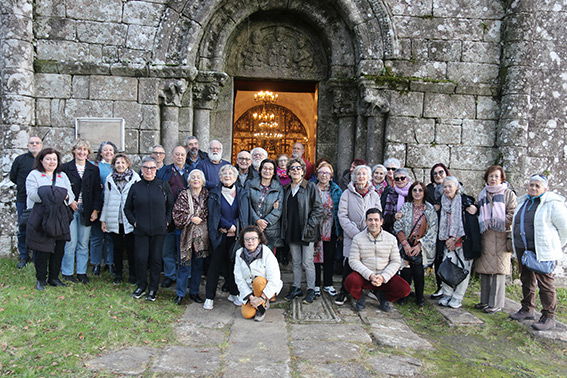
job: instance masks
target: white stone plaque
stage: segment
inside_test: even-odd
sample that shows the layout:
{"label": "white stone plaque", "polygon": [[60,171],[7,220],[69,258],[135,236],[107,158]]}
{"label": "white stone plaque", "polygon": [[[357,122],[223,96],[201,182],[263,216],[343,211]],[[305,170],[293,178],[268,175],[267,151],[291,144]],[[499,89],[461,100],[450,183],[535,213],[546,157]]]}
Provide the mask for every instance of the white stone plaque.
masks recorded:
{"label": "white stone plaque", "polygon": [[75,134],[76,138],[87,139],[91,144],[95,150],[102,141],[111,141],[118,147],[119,151],[124,151],[125,147],[125,120],[122,118],[97,118],[83,117],[75,119]]}

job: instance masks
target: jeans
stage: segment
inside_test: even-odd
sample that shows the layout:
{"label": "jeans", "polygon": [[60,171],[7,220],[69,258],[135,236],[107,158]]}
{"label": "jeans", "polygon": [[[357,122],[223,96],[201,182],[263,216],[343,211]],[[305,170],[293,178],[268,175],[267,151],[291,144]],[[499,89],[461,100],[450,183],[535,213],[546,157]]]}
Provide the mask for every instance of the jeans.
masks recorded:
{"label": "jeans", "polygon": [[66,243],[61,269],[62,275],[70,276],[74,274],[75,261],[76,259],[76,274],[86,274],[87,272],[89,248],[89,242],[91,226],[85,226],[81,224],[82,204],[78,210],[74,212],[72,221],[70,224],[70,230],[71,240]]}
{"label": "jeans", "polygon": [[91,229],[90,247],[91,253],[91,264],[96,265],[100,265],[104,264],[108,265],[112,265],[114,261],[113,256],[113,243],[111,235],[108,233],[103,233],[100,226],[100,222],[97,221],[92,224]]}
{"label": "jeans", "polygon": [[176,230],[168,233],[165,238],[163,249],[163,268],[164,276],[172,280],[176,280],[176,257],[179,253],[180,233]]}
{"label": "jeans", "polygon": [[180,297],[184,297],[185,295],[188,279],[189,281],[189,291],[190,295],[199,295],[199,290],[201,278],[203,271],[204,262],[205,258],[197,258],[193,252],[190,264],[184,265],[179,264],[177,268],[176,295]]}
{"label": "jeans", "polygon": [[304,245],[296,243],[290,243],[289,246],[292,258],[293,272],[293,286],[299,288],[301,287],[303,269],[305,270],[307,289],[311,289],[314,290],[315,286],[315,271],[313,255],[314,255],[314,243],[309,243],[308,245]]}
{"label": "jeans", "polygon": [[[31,257],[26,246],[26,226],[25,225],[21,226],[18,226],[17,239],[17,244],[19,255],[19,260],[27,260]],[[18,225],[23,212],[26,208],[26,202],[16,202],[16,206],[18,218]]]}

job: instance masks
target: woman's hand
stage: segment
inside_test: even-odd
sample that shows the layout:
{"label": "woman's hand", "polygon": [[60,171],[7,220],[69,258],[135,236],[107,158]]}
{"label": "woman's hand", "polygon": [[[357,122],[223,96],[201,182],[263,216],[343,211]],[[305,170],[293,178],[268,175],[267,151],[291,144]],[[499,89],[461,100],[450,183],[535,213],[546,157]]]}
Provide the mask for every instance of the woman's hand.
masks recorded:
{"label": "woman's hand", "polygon": [[201,224],[203,220],[199,217],[196,216],[191,218],[191,222],[197,225]]}
{"label": "woman's hand", "polygon": [[256,221],[257,226],[263,231],[265,230],[268,225],[268,222],[262,219],[260,219]]}
{"label": "woman's hand", "polygon": [[395,212],[395,218],[396,220],[400,220],[402,218],[402,214],[401,212],[397,212],[396,214]]}
{"label": "woman's hand", "polygon": [[101,230],[106,233],[107,231],[107,227],[106,222],[101,222]]}
{"label": "woman's hand", "polygon": [[466,210],[469,214],[474,215],[476,214],[478,209],[477,208],[476,206],[472,205],[471,205],[467,207]]}
{"label": "woman's hand", "polygon": [[264,302],[263,298],[259,297],[256,297],[252,295],[249,298],[249,304],[256,308],[259,306],[264,304]]}
{"label": "woman's hand", "polygon": [[92,214],[91,212],[90,221],[92,222],[96,221],[98,218],[98,212],[97,210],[93,210]]}
{"label": "woman's hand", "polygon": [[77,211],[78,207],[78,203],[75,201],[73,201],[69,206],[73,211]]}
{"label": "woman's hand", "polygon": [[451,251],[454,251],[455,249],[456,239],[452,237],[448,239],[447,238],[446,245],[447,249]]}
{"label": "woman's hand", "polygon": [[435,211],[439,211],[441,207],[439,204],[435,204],[434,207]]}

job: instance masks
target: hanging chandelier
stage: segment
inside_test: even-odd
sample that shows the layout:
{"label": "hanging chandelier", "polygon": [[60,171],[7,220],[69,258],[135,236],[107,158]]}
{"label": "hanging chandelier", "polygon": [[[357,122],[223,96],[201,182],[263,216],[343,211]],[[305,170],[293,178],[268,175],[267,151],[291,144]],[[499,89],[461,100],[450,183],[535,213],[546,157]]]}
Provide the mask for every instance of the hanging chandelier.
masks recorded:
{"label": "hanging chandelier", "polygon": [[254,132],[254,137],[265,139],[281,139],[284,135],[276,130],[279,125],[276,121],[274,113],[268,111],[269,106],[277,101],[278,94],[268,91],[260,91],[254,95],[254,101],[262,103],[262,109],[260,113],[253,113],[252,116],[258,123],[257,131]]}

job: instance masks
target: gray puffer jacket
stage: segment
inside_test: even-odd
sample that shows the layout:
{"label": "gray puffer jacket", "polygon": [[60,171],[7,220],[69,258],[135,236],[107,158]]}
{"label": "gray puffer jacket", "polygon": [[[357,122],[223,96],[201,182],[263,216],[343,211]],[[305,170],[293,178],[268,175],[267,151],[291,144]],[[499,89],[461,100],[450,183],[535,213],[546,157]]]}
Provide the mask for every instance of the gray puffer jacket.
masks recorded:
{"label": "gray puffer jacket", "polygon": [[114,233],[119,233],[119,222],[120,216],[124,227],[125,234],[131,233],[133,230],[133,226],[128,221],[124,213],[124,206],[130,189],[132,185],[140,180],[139,176],[134,170],[132,177],[129,182],[128,181],[121,192],[112,177],[112,174],[108,175],[104,187],[104,202],[102,211],[100,221],[106,223],[107,232]]}
{"label": "gray puffer jacket", "polygon": [[250,213],[249,214],[249,224],[256,225],[257,220],[262,219],[270,223],[264,231],[266,237],[268,241],[268,246],[275,247],[282,245],[280,236],[281,228],[280,219],[282,214],[283,202],[283,188],[276,178],[272,180],[267,194],[262,202],[260,200],[262,187],[260,183],[260,178],[255,178],[248,183]]}

